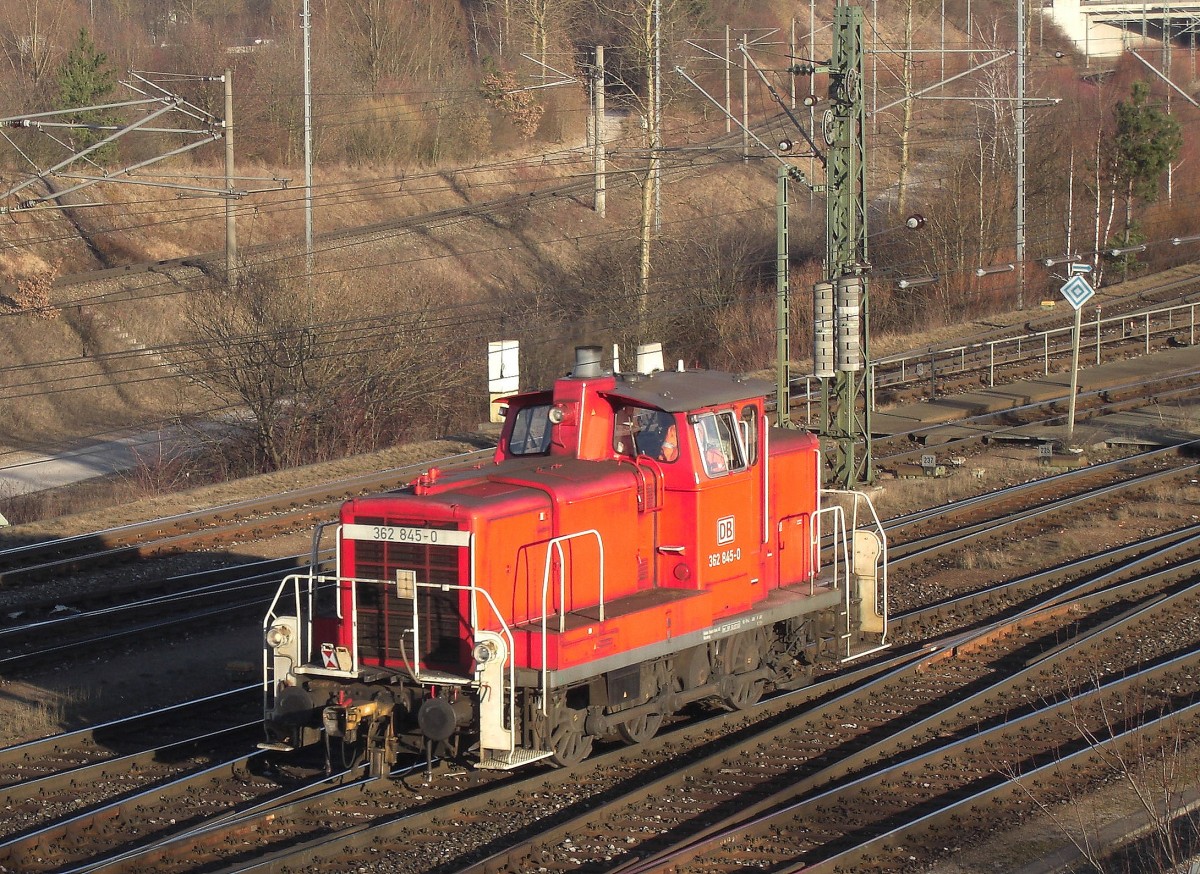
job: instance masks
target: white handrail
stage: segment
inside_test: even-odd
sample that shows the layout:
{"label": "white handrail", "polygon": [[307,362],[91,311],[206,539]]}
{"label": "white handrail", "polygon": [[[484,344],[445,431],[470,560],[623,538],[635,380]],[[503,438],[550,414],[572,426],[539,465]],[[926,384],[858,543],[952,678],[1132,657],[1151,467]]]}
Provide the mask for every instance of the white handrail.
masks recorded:
{"label": "white handrail", "polygon": [[599,548],[599,621],[603,622],[605,618],[604,601],[604,587],[605,573],[603,540],[596,528],[582,531],[555,537],[548,541],[542,589],[541,644],[542,699],[541,706],[543,715],[547,715],[548,695],[548,669],[547,665],[548,647],[548,610],[547,597],[549,593],[550,574],[552,562],[552,550],[558,555],[560,563],[560,578],[559,607],[560,612],[559,629],[560,634],[565,631],[566,606],[565,601],[565,573],[561,571],[564,560],[561,543],[574,538],[589,535],[596,537]]}
{"label": "white handrail", "polygon": [[[873,530],[881,546],[877,579],[879,580],[876,596],[882,603],[885,618],[882,642],[886,642],[887,634],[886,615],[887,611],[888,573],[888,547],[886,533],[872,501],[867,494],[855,490],[821,489],[823,493],[850,497],[853,501],[853,509],[851,530]],[[847,574],[847,613],[849,610],[850,581],[853,565],[847,553],[847,565],[850,569]],[[870,513],[871,519],[859,525],[859,506],[864,505]]]}

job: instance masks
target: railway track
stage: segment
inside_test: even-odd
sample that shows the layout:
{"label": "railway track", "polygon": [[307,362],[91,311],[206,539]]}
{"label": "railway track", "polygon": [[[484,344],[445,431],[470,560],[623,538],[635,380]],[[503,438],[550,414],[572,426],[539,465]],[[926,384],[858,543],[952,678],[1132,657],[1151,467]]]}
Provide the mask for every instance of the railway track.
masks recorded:
{"label": "railway track", "polygon": [[[1160,707],[1186,710],[1200,691],[1200,633],[1193,616],[1200,596],[1194,584],[1110,622],[1104,614],[1127,602],[1111,590],[1079,600],[1037,610],[958,641],[842,696],[818,714],[802,714],[663,780],[645,792],[619,799],[459,870],[474,872],[520,871],[568,856],[575,870],[624,872],[768,870],[911,870],[920,846],[956,846],[969,836],[965,827],[995,828],[1010,812],[980,816],[978,787],[1003,788],[1010,779],[1002,764],[1013,763],[1013,777],[1044,757],[1089,746],[1079,735],[1105,736],[1104,715],[1093,712],[1096,702],[1140,701],[1142,711],[1125,705],[1122,718],[1156,715]],[[1171,622],[1191,622],[1191,630],[1131,654],[1126,643]],[[928,823],[933,840],[921,842],[910,825],[903,842],[895,839],[898,821]],[[643,858],[627,864],[613,864],[614,847]],[[640,832],[650,839],[622,847],[621,836]],[[1078,629],[1084,616],[1101,618],[1091,630]],[[971,817],[964,816],[962,798],[972,798]],[[879,833],[892,838],[890,847],[874,839]],[[1141,671],[1136,666],[1157,659],[1161,663]],[[954,810],[963,821],[948,828]],[[930,714],[913,722],[912,714]]]}
{"label": "railway track", "polygon": [[[901,354],[882,356],[875,361],[876,385],[879,390],[897,390],[903,396],[934,383],[939,394],[950,394],[989,382],[984,377],[993,371],[1003,382],[1044,375],[1052,360],[1056,366],[1066,367],[1071,353],[1071,339],[1067,332],[1072,320],[1067,314],[1039,312],[1018,325],[991,328],[954,341],[952,350],[930,347]],[[1136,283],[1118,293],[1103,302],[1105,316],[1135,317],[1160,305],[1178,306],[1191,304],[1200,298],[1200,278],[1192,266],[1170,269]],[[1110,358],[1142,354],[1156,334],[1163,342],[1189,326],[1175,324],[1172,317],[1142,324],[1143,333],[1125,332],[1123,324],[1110,324],[1100,337]],[[990,344],[1051,331],[1062,332],[1052,341],[1025,344],[1022,351],[1011,351],[997,356]],[[917,374],[911,364],[920,358],[930,362],[925,373]]]}
{"label": "railway track", "polygon": [[[353,799],[340,793],[351,790],[271,772],[258,755],[245,753],[258,726],[253,717],[246,725],[240,750],[224,745],[212,746],[176,782],[168,772],[150,778],[135,792],[133,781],[124,786],[125,795],[98,796],[76,822],[54,814],[65,812],[67,803],[45,805],[48,818],[36,837],[25,828],[17,838],[26,843],[0,846],[0,859],[28,858],[54,860],[38,870],[148,870],[191,870],[192,858],[209,858],[209,865],[238,867],[280,853],[279,870],[288,868],[292,845],[317,846],[337,835],[338,840],[386,817],[421,816],[422,804],[433,804],[443,785],[448,787],[445,804],[460,804],[462,794],[491,792],[485,778],[469,773],[425,783],[419,770],[405,776],[396,799],[381,797],[381,785],[362,783]],[[922,562],[967,546],[988,530],[995,536],[1002,525],[1062,524],[1051,513],[1069,514],[1096,489],[1145,489],[1162,477],[1193,475],[1194,465],[1161,450],[982,495],[961,507],[945,506],[889,521],[892,538],[907,537],[892,555],[901,564]],[[1112,586],[1117,576],[1143,573],[1157,562],[1159,570],[1194,549],[1194,530],[1164,535],[1155,546],[1118,555],[1114,550],[1080,560],[1075,568],[1059,568],[1040,579],[1023,578],[951,598],[936,598],[931,588],[896,617],[896,633],[903,642],[919,642],[984,623],[999,615],[1027,609],[1033,598],[1064,597],[1064,585]],[[682,740],[692,730],[684,726],[666,740],[673,745],[664,762],[696,756],[693,748],[716,740]],[[286,836],[282,828],[273,850],[261,833],[294,810],[297,821],[314,823]],[[195,839],[222,845],[215,858],[174,849],[195,831]],[[182,757],[168,750],[135,752],[170,763]],[[64,852],[60,844],[86,840],[85,850]],[[142,770],[135,757],[108,768]],[[619,748],[608,762],[624,762],[632,751]],[[122,834],[137,833],[139,847],[120,843]],[[742,731],[744,716],[731,715],[723,718]],[[347,814],[335,822],[327,815],[331,805]],[[643,770],[625,778],[639,783],[649,779]],[[197,803],[203,816],[183,815]],[[353,776],[345,773],[333,782],[352,783]],[[320,801],[306,801],[307,793],[323,793]],[[625,767],[612,765],[618,778]],[[980,530],[963,531],[968,522]],[[282,808],[285,798],[297,807]],[[288,798],[293,786],[300,797]]]}
{"label": "railway track", "polygon": [[[278,533],[310,530],[316,521],[330,520],[340,502],[351,496],[385,491],[407,484],[435,459],[279,494],[222,505],[146,522],[77,536],[29,543],[0,550],[0,590],[71,573],[78,573],[131,560],[226,546],[231,542],[268,538]],[[1178,451],[1175,447],[1147,452],[1048,480],[1053,483],[1071,476],[1084,477],[1141,459],[1161,458]],[[484,462],[492,454],[489,448],[435,460],[439,466],[451,470]],[[116,579],[106,584],[104,596],[147,591],[145,580],[130,581],[126,586]],[[1043,487],[1035,483],[1011,489],[1009,493]],[[921,519],[942,512],[942,508],[925,512]],[[35,599],[29,609],[36,613],[41,605]]]}
{"label": "railway track", "polygon": [[[781,864],[778,835],[791,828],[811,837],[811,847],[785,848],[797,865],[818,862],[822,849],[881,830],[914,803],[922,818],[946,796],[953,802],[973,795],[979,781],[1002,786],[1008,778],[995,773],[1000,749],[1021,749],[1021,766],[1077,741],[1084,706],[1093,700],[1143,701],[1146,713],[1160,705],[1182,706],[1200,691],[1200,594],[1194,582],[1172,582],[1150,592],[1128,582],[1068,600],[1058,599],[989,628],[864,669],[842,691],[818,686],[775,699],[752,714],[728,714],[632,748],[605,753],[568,772],[485,780],[445,797],[430,792],[442,779],[393,795],[385,786],[362,808],[366,784],[320,798],[317,812],[292,806],[238,820],[231,833],[217,826],[90,870],[339,871],[351,857],[359,871],[444,871],[617,870],[634,855],[654,862],[631,870],[728,870],[750,864]],[[804,793],[835,782],[842,795],[819,794],[801,810]],[[985,755],[962,758],[983,735]],[[718,852],[726,845],[748,848],[729,857]],[[1075,713],[1079,722],[1063,727],[1062,712]],[[868,778],[883,789],[862,790]],[[850,837],[843,826],[860,823]]]}
{"label": "railway track", "polygon": [[125,597],[136,594],[133,600],[123,600],[82,610],[57,603],[50,618],[24,622],[0,630],[0,669],[13,672],[50,661],[61,663],[77,656],[95,656],[107,646],[121,645],[174,632],[183,627],[203,627],[226,620],[232,615],[257,615],[276,589],[282,578],[304,564],[307,557],[298,555],[288,558],[253,562],[211,571],[169,577],[144,586],[143,593],[129,588]]}
{"label": "railway track", "polygon": [[0,825],[0,847],[24,833],[36,831],[47,823],[71,818],[76,812],[93,810],[114,796],[157,787],[178,779],[180,775],[210,766],[222,750],[245,749],[260,733],[260,692],[256,685],[88,728],[0,750],[0,804],[7,813]]}
{"label": "railway track", "polygon": [[[1063,409],[1067,398],[1063,397],[965,416],[950,423],[934,423],[914,428],[902,435],[876,438],[876,464],[885,467],[911,461],[934,450],[944,457],[960,452],[967,454],[982,443],[1010,439],[1033,443],[1033,438],[1017,436],[1015,432],[1032,424],[1048,425],[1066,421],[1067,414]],[[1100,416],[1144,408],[1149,405],[1185,402],[1194,397],[1200,381],[1200,373],[1186,371],[1164,375],[1158,378],[1079,393],[1077,400],[1077,422],[1084,422]],[[939,440],[934,447],[926,446],[927,437],[949,426],[966,433]]]}
{"label": "railway track", "polygon": [[[204,627],[216,621],[227,623],[238,617],[250,628],[281,578],[310,559],[307,553],[210,570],[136,581],[114,586],[83,586],[84,597],[76,601],[56,592],[25,610],[31,616],[48,615],[46,619],[21,621],[0,630],[0,666],[12,672],[50,661],[61,663],[77,654],[96,655],[107,647],[124,646],[181,627]],[[1033,535],[1088,504],[1142,489],[1169,477],[1187,476],[1198,466],[1172,457],[1167,450],[1151,450],[1134,458],[1115,461],[1017,485],[968,500],[899,517],[884,523],[892,544],[889,555],[895,570],[912,563],[931,562],[976,547],[988,540],[1010,537],[1012,528]],[[914,585],[890,596],[893,611],[945,594],[932,589],[922,594]]]}
{"label": "railway track", "polygon": [[92,533],[28,543],[0,550],[0,589],[36,582],[51,577],[113,564],[193,550],[227,546],[230,542],[268,538],[279,534],[311,529],[317,521],[332,519],[338,505],[349,497],[393,489],[405,485],[434,462],[446,469],[471,466],[491,457],[492,449],[482,449],[448,457],[429,460],[331,482]]}
{"label": "railway track", "polygon": [[[153,791],[171,800],[165,810],[158,801],[147,816],[155,822],[140,826],[124,812],[129,805],[147,807],[146,796],[129,799],[121,809],[107,808],[106,815],[144,834],[143,829],[161,835],[161,839],[142,849],[119,847],[106,853],[92,845],[93,858],[84,867],[88,870],[190,870],[194,867],[245,869],[254,859],[258,870],[295,870],[295,852],[314,853],[329,840],[341,846],[363,832],[367,855],[378,852],[380,843],[399,838],[379,833],[367,824],[392,820],[407,823],[404,841],[415,829],[417,846],[452,847],[460,836],[434,839],[428,819],[451,818],[443,805],[467,806],[475,793],[487,799],[484,809],[499,802],[489,792],[554,799],[567,789],[547,790],[541,781],[557,784],[558,776],[496,778],[479,772],[439,777],[426,784],[419,770],[402,776],[399,787],[362,782],[345,787],[326,786],[316,795],[279,806],[270,792],[280,792],[278,785],[263,790],[262,803],[229,804],[201,821],[186,823],[171,814],[175,804],[196,790]],[[1103,608],[1080,600],[1085,597],[1105,598],[1123,605],[1129,602],[1144,603],[1180,584],[1178,578],[1195,573],[1196,530],[1164,538],[1159,548],[1129,559],[1127,551],[1090,557],[1088,568],[1119,566],[1119,572],[1112,570],[1054,587],[1040,601],[1059,623],[1050,634],[1057,643],[1089,621],[1116,628]],[[687,759],[724,732],[746,732],[747,715],[731,714],[717,718],[725,728],[685,728],[632,750],[623,748],[590,761],[582,767],[607,775],[606,780],[644,783],[655,766],[672,773],[680,761]],[[1029,591],[1002,592],[1006,588],[1020,589],[1034,585],[1023,579],[974,594],[975,606],[934,604],[899,619],[902,629],[918,629],[957,623],[958,630],[1006,609],[1009,603],[1029,601]],[[824,717],[828,735],[839,739],[836,748],[820,755],[839,757],[847,752],[842,724],[850,706],[842,703],[842,712]],[[834,693],[831,686],[816,685],[770,708],[795,709],[800,698],[828,702]],[[905,713],[923,709],[917,702],[894,706],[893,718],[903,721]],[[496,822],[496,815],[468,814],[462,819],[469,823]],[[58,840],[65,823],[51,825],[40,840]],[[861,682],[865,672],[884,669],[874,665],[854,677],[833,681],[843,685]],[[989,644],[975,648],[984,654],[999,632],[993,627],[981,633]],[[566,775],[561,787],[571,787],[579,778],[578,769]],[[20,847],[22,854],[43,853],[34,842]],[[763,710],[752,718],[767,721],[780,711]],[[730,744],[739,748],[753,743],[739,734]],[[240,766],[232,760],[219,766],[224,773]],[[617,790],[597,787],[594,791],[596,798]],[[956,651],[966,653],[970,647],[960,640]],[[92,833],[85,825],[70,827],[70,835],[78,829]],[[236,785],[249,779],[243,774],[233,779]],[[1135,654],[1138,662],[1148,658],[1143,652]],[[1093,589],[1102,589],[1102,594],[1083,594]],[[337,870],[336,863],[327,863],[326,870]],[[436,868],[403,868],[398,870],[432,870]],[[688,733],[689,740],[679,740],[680,733]],[[1026,607],[1021,616],[1028,616],[1033,608]],[[662,743],[662,753],[650,753]],[[903,657],[932,659],[918,654]],[[583,783],[602,778],[587,776]],[[1160,617],[1154,624],[1167,626]],[[174,817],[177,823],[162,826]],[[1184,609],[1194,611],[1195,603]]]}

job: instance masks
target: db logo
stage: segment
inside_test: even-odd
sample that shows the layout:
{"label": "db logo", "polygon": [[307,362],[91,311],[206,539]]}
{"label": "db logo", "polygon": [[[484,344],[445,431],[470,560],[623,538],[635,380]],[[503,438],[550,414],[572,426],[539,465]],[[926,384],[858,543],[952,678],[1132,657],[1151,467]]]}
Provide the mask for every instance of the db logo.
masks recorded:
{"label": "db logo", "polygon": [[718,545],[728,544],[735,540],[735,516],[727,516],[717,520],[717,541]]}

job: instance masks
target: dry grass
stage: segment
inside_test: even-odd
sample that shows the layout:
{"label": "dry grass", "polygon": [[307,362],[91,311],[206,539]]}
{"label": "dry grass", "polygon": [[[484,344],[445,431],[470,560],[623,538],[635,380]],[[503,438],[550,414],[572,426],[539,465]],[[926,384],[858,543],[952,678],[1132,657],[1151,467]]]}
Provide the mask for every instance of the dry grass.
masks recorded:
{"label": "dry grass", "polygon": [[76,715],[87,708],[96,698],[95,692],[88,688],[76,686],[57,691],[53,691],[21,682],[0,681],[0,725],[4,726],[0,734],[0,743],[7,744],[44,737],[71,729],[77,722]]}
{"label": "dry grass", "polygon": [[1031,452],[1027,458],[1007,451],[970,459],[961,468],[951,468],[948,476],[886,479],[873,500],[881,515],[892,516],[915,510],[950,503],[981,493],[1043,476],[1047,471],[1038,464]]}
{"label": "dry grass", "polygon": [[15,736],[25,738],[38,738],[62,732],[65,724],[66,706],[60,701],[56,699],[48,701],[36,701],[27,706],[12,709],[11,730]]}
{"label": "dry grass", "polygon": [[958,552],[955,557],[957,567],[962,570],[999,570],[1012,567],[1024,560],[1024,556],[1016,556],[1012,550],[999,548],[985,548],[980,550],[967,550]]}
{"label": "dry grass", "polygon": [[445,457],[477,449],[478,445],[452,440],[421,442],[351,457],[340,461],[270,473],[231,482],[192,487],[185,491],[157,491],[136,477],[114,478],[83,483],[69,490],[41,493],[29,499],[54,501],[51,509],[61,511],[37,516],[37,521],[13,527],[10,534],[17,537],[36,539],[85,533],[243,500],[258,495],[284,492],[355,476]]}
{"label": "dry grass", "polygon": [[[531,199],[528,195],[567,176],[571,167],[550,163],[442,175],[437,171],[413,173],[394,167],[318,171],[316,180],[321,196],[315,216],[315,232],[359,226],[468,204],[510,198],[514,203],[480,218],[422,228],[381,231],[372,242],[319,247],[315,268],[332,300],[345,301],[348,290],[370,291],[379,307],[407,298],[412,289],[445,289],[444,303],[453,306],[491,300],[508,289],[534,290],[573,274],[599,249],[634,235],[638,205],[636,187],[623,187],[622,177],[610,180],[606,221],[590,210],[590,197]],[[181,315],[190,282],[205,281],[198,270],[185,268],[123,276],[97,284],[55,286],[52,299],[64,315],[53,323],[22,316],[10,318],[0,339],[0,367],[21,367],[20,387],[11,386],[0,401],[0,448],[45,449],[127,428],[144,428],[213,404],[171,371],[169,358],[146,355],[105,361],[100,355],[124,355],[140,347],[164,347],[184,340]],[[185,253],[215,253],[216,269],[223,270],[224,206],[209,199],[178,200],[150,189],[112,186],[92,190],[110,205],[76,212],[114,263],[123,264]],[[744,210],[770,209],[770,187],[759,168],[738,166],[697,177],[675,178],[664,194],[664,229],[681,220],[738,224]],[[305,263],[293,244],[304,232],[295,189],[254,195],[238,204],[239,243],[244,256],[263,243],[286,243],[290,246],[254,257],[274,259],[285,273],[302,275]],[[30,247],[14,270],[30,271],[45,263],[59,263],[63,275],[97,266],[91,255],[69,254],[56,247]],[[247,166],[239,169],[256,176],[289,176],[272,168]],[[487,331],[465,310],[464,322],[474,333]],[[196,166],[198,176],[216,172],[217,168]],[[571,338],[547,339],[569,345]]]}

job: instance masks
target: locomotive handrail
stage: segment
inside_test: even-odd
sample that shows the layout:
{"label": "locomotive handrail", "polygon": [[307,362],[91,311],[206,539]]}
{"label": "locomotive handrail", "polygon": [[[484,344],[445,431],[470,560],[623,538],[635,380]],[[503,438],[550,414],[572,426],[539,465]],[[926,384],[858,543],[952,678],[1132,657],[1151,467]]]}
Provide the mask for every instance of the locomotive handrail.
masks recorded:
{"label": "locomotive handrail", "polygon": [[[515,704],[515,642],[510,628],[489,591],[472,583],[466,585],[417,581],[416,588],[465,591],[472,595],[472,622],[474,627],[478,628],[479,622],[474,600],[474,596],[482,595],[487,602],[500,627],[500,632],[507,642],[509,653],[508,657],[509,679],[510,716],[516,712],[513,708]],[[421,675],[419,653],[415,653],[416,659],[416,668],[413,678],[418,682],[425,682]],[[414,625],[417,611],[414,604]],[[387,581],[379,581],[387,585]]]}
{"label": "locomotive handrail", "polygon": [[[816,523],[814,529],[811,546],[814,553],[810,567],[819,568],[820,544],[823,536],[821,522],[823,516],[828,515],[833,517],[831,536],[834,540],[833,544],[831,565],[832,575],[832,586],[836,589],[838,581],[838,561],[839,553],[844,559],[848,554],[848,544],[846,538],[846,532],[847,528],[844,508],[839,505],[833,505],[828,507],[820,506],[812,515]],[[815,592],[815,575],[810,582]],[[841,547],[839,552],[838,543],[840,538]]]}
{"label": "locomotive handrail", "polygon": [[297,650],[297,664],[293,666],[293,671],[312,658],[311,631],[312,622],[304,622],[306,614],[301,605],[301,587],[306,584],[309,597],[309,615],[312,611],[311,598],[314,583],[319,584],[334,578],[310,572],[289,574],[282,579],[264,615],[263,628],[263,683],[264,707],[273,702],[275,691],[268,680],[267,662],[273,657],[273,648],[267,643],[266,638],[269,631],[279,617],[278,607],[281,599],[285,597],[285,591],[290,587],[295,601],[294,608],[297,623],[302,628],[307,627],[307,632]]}
{"label": "locomotive handrail", "polygon": [[[510,627],[490,592],[473,583],[466,585],[417,581],[416,588],[465,591],[472,595],[472,624],[478,626],[478,612],[474,598],[482,594],[496,619],[499,629],[507,644],[508,696],[510,723],[510,754],[515,747],[515,727],[511,722],[515,709],[515,640]],[[285,577],[270,604],[264,622],[264,636],[277,616],[276,609],[286,587],[291,584],[294,594],[298,619],[303,615],[300,611],[300,588],[306,582],[309,589],[315,584],[331,582],[338,585],[349,584],[353,587],[360,583],[374,584],[382,586],[391,585],[391,581],[372,578],[304,573],[297,573]],[[423,677],[420,664],[419,651],[415,655],[415,667],[410,668],[414,682],[427,683],[431,678]],[[271,691],[268,684],[266,666],[267,652],[264,647],[264,678],[263,682],[264,704]],[[361,670],[356,646],[354,653],[351,674]],[[417,624],[418,611],[414,602],[414,624]],[[307,661],[311,656],[311,651],[302,660]]]}
{"label": "locomotive handrail", "polygon": [[566,611],[565,596],[565,561],[561,543],[578,537],[591,535],[596,538],[600,552],[599,559],[600,568],[599,583],[599,621],[605,621],[604,591],[605,574],[603,538],[595,528],[551,538],[548,542],[542,590],[541,642],[542,714],[547,716],[548,686],[548,678],[549,672],[547,667],[548,645],[547,625],[549,616],[547,602],[552,561],[552,549],[558,555],[560,563],[559,610],[559,633],[565,632]]}
{"label": "locomotive handrail", "polygon": [[[846,657],[850,657],[850,637],[851,593],[853,574],[853,561],[850,555],[850,546],[847,540],[847,528],[844,508],[838,504],[819,508],[814,515],[818,517],[827,512],[834,517],[834,537],[833,556],[831,565],[833,573],[832,587],[836,590],[838,583],[838,540],[841,545],[840,553],[846,566],[844,593],[846,625],[846,633],[842,635],[846,648]],[[820,538],[814,538],[814,548],[819,551]],[[815,586],[815,579],[812,585]]]}
{"label": "locomotive handrail", "polygon": [[[821,489],[822,495],[833,495],[849,497],[853,502],[853,513],[849,530],[854,531],[862,530],[869,531],[874,530],[880,545],[880,554],[876,561],[876,609],[882,604],[884,620],[881,643],[886,645],[887,627],[886,619],[887,609],[888,573],[887,538],[881,521],[868,494],[855,490]],[[854,572],[854,561],[849,552],[843,552],[847,559],[846,607],[849,616],[851,582]],[[859,526],[859,506],[864,503],[872,518]],[[842,523],[842,548],[846,551],[844,509],[839,505],[835,505],[836,509],[843,510]],[[850,654],[848,639],[847,641],[847,658]],[[837,551],[835,547],[835,565]]]}
{"label": "locomotive handrail", "polygon": [[299,580],[304,574],[289,574],[283,578],[272,599],[264,616],[262,636],[262,659],[263,663],[262,684],[263,701],[264,711],[273,706],[275,690],[268,667],[269,660],[273,658],[272,648],[267,644],[267,636],[277,617],[276,608],[285,589],[291,580],[295,594],[297,620],[301,618],[300,609]]}
{"label": "locomotive handrail", "polygon": [[[861,527],[866,528],[874,528],[880,538],[882,549],[881,561],[883,569],[885,584],[888,564],[887,559],[887,539],[883,524],[877,513],[869,496],[861,491],[833,489],[822,489],[823,494],[844,495],[854,499],[854,515],[851,521],[851,530],[856,530]],[[858,516],[858,508],[860,503],[866,505],[870,512],[871,516],[870,524],[859,525]]]}
{"label": "locomotive handrail", "polygon": [[825,493],[845,495],[852,497],[854,501],[854,515],[852,519],[852,530],[856,530],[860,527],[858,521],[858,508],[860,504],[864,504],[870,512],[871,517],[870,524],[861,526],[865,529],[873,528],[879,538],[881,549],[881,554],[877,564],[881,570],[882,588],[882,601],[886,608],[888,584],[888,546],[886,532],[869,495],[859,491],[831,489],[822,489]]}
{"label": "locomotive handrail", "polygon": [[[638,499],[642,504],[641,509],[646,512],[660,511],[663,505],[664,479],[661,465],[658,460],[650,456],[642,454],[631,459],[636,474],[641,484],[638,490]],[[650,473],[652,494],[647,488],[646,472]],[[626,459],[622,456],[617,459],[619,465]],[[654,507],[645,505],[652,498]]]}

